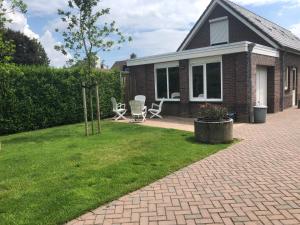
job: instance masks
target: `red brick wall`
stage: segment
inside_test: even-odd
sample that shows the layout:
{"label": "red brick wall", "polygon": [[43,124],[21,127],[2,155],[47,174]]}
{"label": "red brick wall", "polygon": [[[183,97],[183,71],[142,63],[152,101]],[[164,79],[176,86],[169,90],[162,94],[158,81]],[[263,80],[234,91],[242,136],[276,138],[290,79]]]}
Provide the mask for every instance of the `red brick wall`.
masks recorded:
{"label": "red brick wall", "polygon": [[[240,53],[223,56],[223,101],[221,104],[227,107],[232,112],[237,112],[241,121],[249,121],[248,105],[247,101],[248,97],[247,90],[248,92],[247,79],[247,53]],[[164,102],[163,114],[181,116],[197,116],[201,103],[189,102],[189,60],[181,60],[179,63],[180,88],[181,96],[180,102]],[[155,102],[154,71],[154,65],[147,65],[130,67],[130,71],[127,88],[129,93],[127,101],[134,98],[135,95],[142,94],[146,96],[148,108],[150,107],[152,102]],[[134,85],[134,87],[130,87],[130,85]]]}
{"label": "red brick wall", "polygon": [[185,49],[185,50],[204,47],[210,46],[210,25],[209,20],[215,18],[227,16],[229,20],[229,42],[231,43],[243,41],[248,41],[268,46],[270,45],[263,39],[254,32],[251,30],[232,15],[220,6],[216,6],[216,7],[212,12],[208,19],[207,19],[191,41],[189,43]]}

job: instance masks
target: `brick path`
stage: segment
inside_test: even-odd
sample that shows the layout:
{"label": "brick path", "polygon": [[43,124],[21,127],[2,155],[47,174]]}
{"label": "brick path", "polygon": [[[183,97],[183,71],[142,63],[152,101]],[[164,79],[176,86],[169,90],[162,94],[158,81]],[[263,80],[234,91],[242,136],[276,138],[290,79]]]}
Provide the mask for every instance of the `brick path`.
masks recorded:
{"label": "brick path", "polygon": [[205,224],[300,224],[300,110],[292,109],[268,117],[268,123],[261,125],[244,124],[235,127],[235,136],[245,140],[227,149],[176,172],[144,188],[125,196],[120,199],[86,214],[75,220],[71,221],[68,225],[75,225],[94,224],[105,225],[109,224],[122,225],[149,224],[147,225]]}

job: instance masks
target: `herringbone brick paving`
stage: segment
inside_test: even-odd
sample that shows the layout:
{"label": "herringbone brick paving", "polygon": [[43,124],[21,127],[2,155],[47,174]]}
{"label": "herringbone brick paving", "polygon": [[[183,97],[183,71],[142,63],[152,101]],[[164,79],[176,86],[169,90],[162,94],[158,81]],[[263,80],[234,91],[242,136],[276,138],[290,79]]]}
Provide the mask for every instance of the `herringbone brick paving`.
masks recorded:
{"label": "herringbone brick paving", "polygon": [[123,197],[109,204],[92,211],[68,223],[68,225],[84,225],[88,224],[107,225],[167,225],[184,224],[188,225],[201,224],[248,224],[279,224],[300,224],[300,110],[291,109],[284,112],[269,116],[267,123],[258,125],[250,124],[242,124],[234,128],[235,136],[243,140],[238,144],[178,171],[148,186]]}

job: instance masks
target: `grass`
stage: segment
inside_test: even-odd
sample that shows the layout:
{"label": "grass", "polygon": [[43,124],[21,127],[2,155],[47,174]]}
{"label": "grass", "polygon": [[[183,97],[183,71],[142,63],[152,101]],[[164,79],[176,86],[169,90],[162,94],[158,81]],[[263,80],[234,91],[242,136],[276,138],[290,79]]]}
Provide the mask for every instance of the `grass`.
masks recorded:
{"label": "grass", "polygon": [[229,145],[200,145],[194,142],[192,133],[168,129],[145,127],[138,125],[103,122],[103,134],[97,136],[83,137],[83,124],[71,125],[0,137],[2,145],[0,151],[0,225],[44,225],[61,224],[74,218],[89,210],[96,208],[101,205],[148,184],[181,168],[227,147]]}

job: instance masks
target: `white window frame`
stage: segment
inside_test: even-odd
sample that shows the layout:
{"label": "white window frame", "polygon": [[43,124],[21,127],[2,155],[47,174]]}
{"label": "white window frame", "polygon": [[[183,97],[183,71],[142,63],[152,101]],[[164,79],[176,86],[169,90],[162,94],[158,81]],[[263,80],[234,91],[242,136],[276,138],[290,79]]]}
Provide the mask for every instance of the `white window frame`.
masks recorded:
{"label": "white window frame", "polygon": [[[176,61],[172,62],[163,63],[155,64],[154,67],[154,77],[155,95],[155,99],[156,101],[160,101],[163,100],[162,98],[158,98],[157,83],[157,69],[166,69],[167,75],[167,98],[165,98],[164,97],[164,101],[173,102],[179,102],[180,100],[180,98],[176,99],[172,99],[169,92],[169,68],[176,67],[180,68],[179,67],[179,61]],[[180,90],[179,91],[180,93]]]}
{"label": "white window frame", "polygon": [[[210,45],[213,46],[221,44],[229,43],[229,21],[227,16],[223,16],[225,17],[221,17],[209,20],[210,26]],[[222,21],[226,21],[227,23],[227,35],[226,39],[227,37],[226,41],[222,42],[214,43],[212,43],[212,35],[211,26],[213,23],[217,23]]]}
{"label": "white window frame", "polygon": [[[223,69],[222,56],[218,56],[216,57],[202,58],[190,60],[189,65],[189,98],[191,102],[223,102]],[[220,63],[221,81],[221,98],[219,99],[208,99],[207,96],[207,76],[206,65],[210,63]],[[203,78],[204,86],[204,98],[194,97],[193,92],[193,67],[195,67],[196,66],[203,66],[204,70]]]}
{"label": "white window frame", "polygon": [[288,65],[286,68],[285,80],[284,82],[284,86],[285,84],[284,89],[285,91],[289,91],[290,87],[290,79],[291,69]]}

